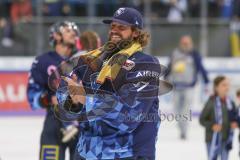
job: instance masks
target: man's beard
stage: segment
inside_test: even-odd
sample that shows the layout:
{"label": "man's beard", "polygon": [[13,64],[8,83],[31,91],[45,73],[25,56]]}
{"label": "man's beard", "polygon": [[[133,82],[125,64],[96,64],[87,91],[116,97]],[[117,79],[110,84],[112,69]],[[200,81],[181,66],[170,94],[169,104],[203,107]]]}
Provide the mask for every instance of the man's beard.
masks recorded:
{"label": "man's beard", "polygon": [[[113,43],[117,44],[122,41],[126,40],[127,41],[133,41],[133,37],[132,34],[128,37],[127,38],[123,38],[120,34],[115,34],[117,33],[113,34],[110,34],[108,38],[109,43],[110,42],[114,42]],[[120,39],[119,40],[115,42],[111,40],[111,37],[115,35],[120,37]]]}
{"label": "man's beard", "polygon": [[61,43],[66,46],[70,48],[75,48],[76,46],[76,44],[74,43],[69,42],[65,42],[63,39]]}
{"label": "man's beard", "polygon": [[131,45],[133,40],[132,35],[131,35],[127,38],[122,38],[122,36],[118,34],[113,34],[116,35],[120,37],[118,41],[115,41],[117,42],[111,40],[111,34],[108,38],[108,42],[104,45],[106,47],[104,47],[102,55],[100,59],[107,59],[111,57],[116,53],[125,48],[130,46]]}

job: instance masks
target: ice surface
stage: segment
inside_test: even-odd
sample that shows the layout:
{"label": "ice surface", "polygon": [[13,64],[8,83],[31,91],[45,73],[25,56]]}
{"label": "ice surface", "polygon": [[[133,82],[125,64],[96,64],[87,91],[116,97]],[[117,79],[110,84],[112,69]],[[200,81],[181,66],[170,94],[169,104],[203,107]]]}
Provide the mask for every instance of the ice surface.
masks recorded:
{"label": "ice surface", "polygon": [[[44,117],[40,116],[29,116],[27,117],[0,117],[0,124],[1,128],[0,133],[0,160],[38,160],[39,146],[39,140],[41,131],[43,124]],[[161,125],[159,132],[158,140],[157,145],[157,160],[207,160],[206,155],[206,150],[204,140],[204,130],[199,124],[197,118],[194,118],[192,122],[189,123],[188,139],[185,141],[180,140],[179,137],[178,131],[176,126],[176,122],[170,122],[164,121]],[[238,150],[239,146],[237,137],[239,132],[240,131],[236,131],[234,138],[234,149],[230,153],[230,160],[235,160],[239,159],[238,154]]]}

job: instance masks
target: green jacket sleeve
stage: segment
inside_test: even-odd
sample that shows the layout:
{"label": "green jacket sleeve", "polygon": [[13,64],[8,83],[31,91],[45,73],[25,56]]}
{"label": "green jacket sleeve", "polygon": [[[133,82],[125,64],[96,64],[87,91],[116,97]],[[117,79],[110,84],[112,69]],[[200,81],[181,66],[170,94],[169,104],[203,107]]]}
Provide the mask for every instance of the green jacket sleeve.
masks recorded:
{"label": "green jacket sleeve", "polygon": [[205,105],[200,115],[200,124],[205,127],[209,129],[211,129],[212,125],[213,127],[214,121],[214,109],[213,105],[214,105],[212,101],[209,99],[207,103]]}

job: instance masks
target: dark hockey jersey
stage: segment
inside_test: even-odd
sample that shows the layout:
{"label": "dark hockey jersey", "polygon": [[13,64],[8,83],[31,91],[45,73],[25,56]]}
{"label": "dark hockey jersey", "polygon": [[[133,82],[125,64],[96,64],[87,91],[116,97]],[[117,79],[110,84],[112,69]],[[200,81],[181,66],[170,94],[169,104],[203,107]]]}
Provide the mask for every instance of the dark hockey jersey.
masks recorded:
{"label": "dark hockey jersey", "polygon": [[45,92],[49,98],[51,98],[49,97],[55,93],[49,88],[48,82],[48,78],[51,73],[55,71],[57,67],[57,66],[65,59],[55,52],[48,52],[36,58],[33,63],[29,74],[29,78],[27,90],[27,97],[29,102],[32,109],[38,109],[43,107],[39,100],[41,95],[42,96]]}

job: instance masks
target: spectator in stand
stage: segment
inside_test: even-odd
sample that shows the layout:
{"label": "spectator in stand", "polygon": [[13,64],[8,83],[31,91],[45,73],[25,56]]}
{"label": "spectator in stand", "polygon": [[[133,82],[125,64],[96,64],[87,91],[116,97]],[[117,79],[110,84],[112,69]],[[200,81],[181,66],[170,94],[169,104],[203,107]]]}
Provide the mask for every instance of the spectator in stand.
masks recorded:
{"label": "spectator in stand", "polygon": [[76,5],[77,4],[72,4],[72,0],[71,1],[69,0],[44,0],[42,11],[43,11],[43,15],[46,16],[75,16],[74,10],[73,9],[74,5]]}
{"label": "spectator in stand", "polygon": [[219,17],[220,11],[219,4],[218,6],[218,1],[216,0],[208,0],[208,17],[213,18],[215,17]]}
{"label": "spectator in stand", "polygon": [[76,16],[87,16],[87,2],[88,4],[87,0],[67,0],[68,5],[70,6],[72,11],[75,17]]}
{"label": "spectator in stand", "polygon": [[12,24],[13,29],[16,36],[16,41],[21,41],[22,45],[27,49],[29,46],[28,34],[24,34],[29,30],[25,29],[27,28],[25,24],[31,21],[32,19],[33,14],[32,9],[31,0],[13,0],[13,3],[12,1],[10,12]]}
{"label": "spectator in stand", "polygon": [[61,16],[62,12],[63,4],[61,0],[44,0],[43,9],[43,15],[46,16]]}
{"label": "spectator in stand", "polygon": [[208,17],[213,18],[225,18],[230,19],[228,18],[232,17],[233,11],[234,4],[233,6],[234,0],[209,0],[208,3]]}
{"label": "spectator in stand", "polygon": [[167,20],[172,23],[177,23],[182,21],[185,14],[187,10],[187,0],[170,0],[167,2],[170,8],[169,9],[167,17]]}
{"label": "spectator in stand", "polygon": [[196,18],[200,17],[200,1],[198,0],[189,0],[188,3],[188,15],[192,18]]}
{"label": "spectator in stand", "polygon": [[118,4],[118,8],[123,7],[134,7],[134,5],[133,1],[125,0],[119,0],[117,6]]}
{"label": "spectator in stand", "polygon": [[1,42],[2,46],[7,47],[11,47],[13,44],[13,30],[12,23],[10,17],[9,11],[10,9],[10,5],[11,5],[9,1],[5,0],[1,1],[0,2],[0,29],[4,30],[3,31],[3,36],[1,40]]}
{"label": "spectator in stand", "polygon": [[231,0],[221,0],[219,1],[220,13],[220,17],[222,18],[226,18],[228,19],[232,17],[233,7],[233,1]]}
{"label": "spectator in stand", "polygon": [[31,1],[29,0],[14,0],[11,6],[11,11],[10,9],[11,14],[11,18],[14,24],[16,24],[20,22],[27,22],[31,21],[32,17],[33,13],[32,15],[32,10]]}
{"label": "spectator in stand", "polygon": [[110,0],[106,1],[99,1],[101,2],[97,4],[97,12],[98,16],[111,16],[115,9],[117,9],[117,3],[119,3],[115,0]]}
{"label": "spectator in stand", "polygon": [[240,0],[233,0],[233,17],[239,20],[240,18]]}
{"label": "spectator in stand", "polygon": [[62,7],[62,16],[74,16],[73,9],[72,11],[72,6],[68,3],[64,3]]}

